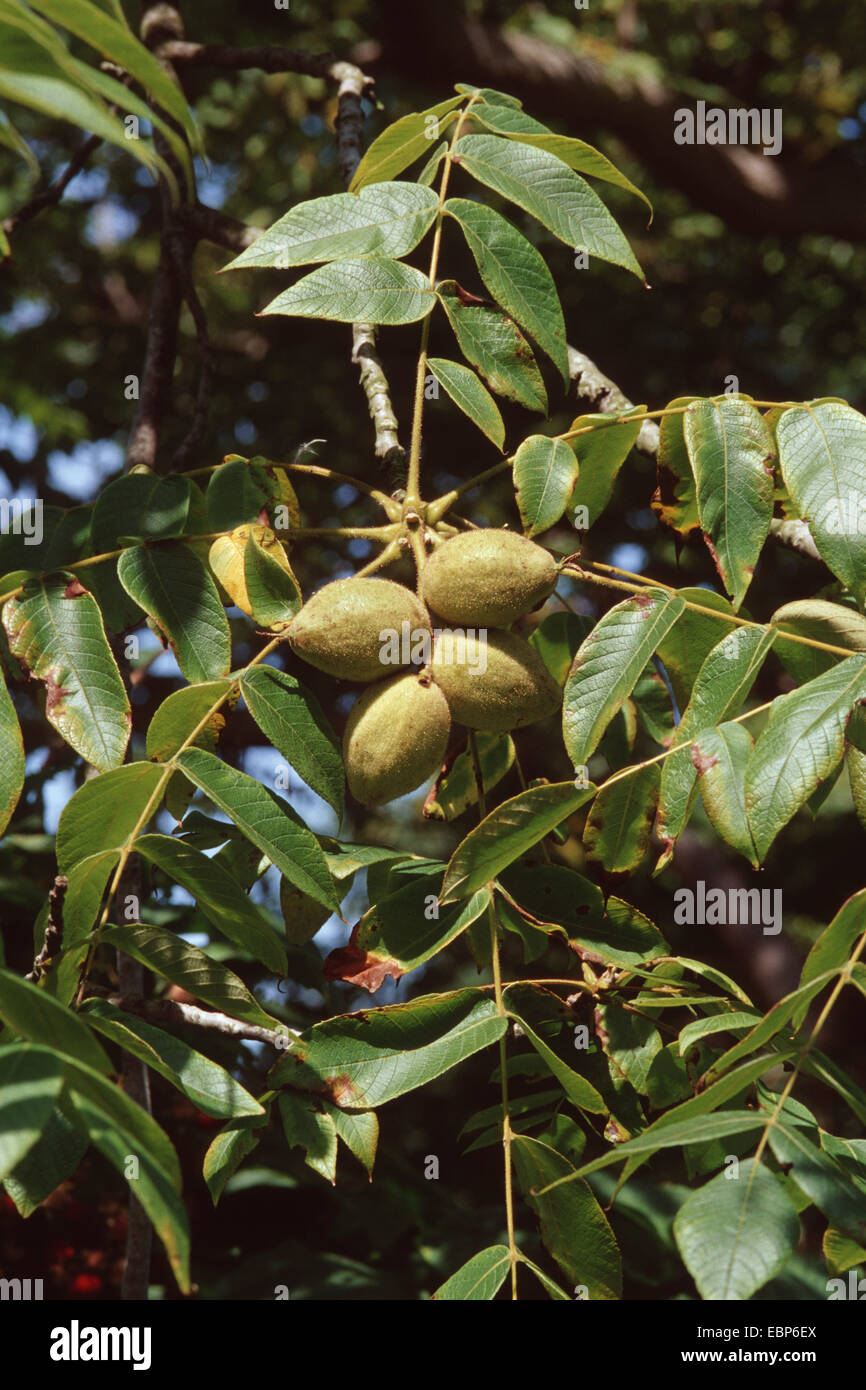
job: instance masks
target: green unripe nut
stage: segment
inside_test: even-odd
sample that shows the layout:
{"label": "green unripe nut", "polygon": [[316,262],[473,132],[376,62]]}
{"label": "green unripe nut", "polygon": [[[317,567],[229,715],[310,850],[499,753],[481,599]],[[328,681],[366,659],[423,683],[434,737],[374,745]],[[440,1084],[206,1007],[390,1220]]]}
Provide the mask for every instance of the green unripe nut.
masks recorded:
{"label": "green unripe nut", "polygon": [[422,571],[422,587],[425,600],[434,611],[450,622],[468,626],[506,627],[544,600],[553,590],[557,577],[556,563],[548,552],[525,537],[500,529],[483,529],[460,533],[441,544],[428,559]]}
{"label": "green unripe nut", "polygon": [[367,807],[381,805],[413,790],[440,769],[447,749],[451,721],[446,698],[426,671],[397,676],[364,692],[352,708],[343,737],[343,757],[349,788],[355,798]]}
{"label": "green unripe nut", "polygon": [[429,619],[423,605],[411,590],[393,581],[376,578],[350,578],[329,583],[313,595],[292,621],[287,637],[293,651],[304,660],[332,676],[360,682],[376,681],[394,673],[394,662],[383,658],[383,652],[395,646],[387,643],[387,634],[404,632],[403,623],[408,623],[411,633],[430,633]]}
{"label": "green unripe nut", "polygon": [[522,637],[505,631],[491,630],[486,634],[456,633],[446,629],[437,635],[433,648],[432,669],[436,682],[446,697],[453,719],[471,729],[490,731],[506,731],[539,721],[554,713],[561,703],[561,690],[539,655]]}

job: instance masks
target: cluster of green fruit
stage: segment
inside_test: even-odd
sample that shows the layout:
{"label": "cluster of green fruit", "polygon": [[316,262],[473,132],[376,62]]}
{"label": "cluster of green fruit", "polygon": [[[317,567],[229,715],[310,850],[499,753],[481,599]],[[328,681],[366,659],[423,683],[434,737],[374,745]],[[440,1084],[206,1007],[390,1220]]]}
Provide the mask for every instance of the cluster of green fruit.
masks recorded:
{"label": "cluster of green fruit", "polygon": [[[379,578],[354,578],[334,581],[317,592],[293,619],[287,639],[302,659],[337,678],[372,684],[353,707],[343,736],[343,756],[350,790],[361,804],[377,806],[415,789],[442,766],[453,719],[471,730],[504,731],[539,721],[556,711],[562,697],[558,686],[533,646],[506,628],[549,596],[557,579],[557,566],[548,552],[523,537],[503,530],[472,530],[441,542],[421,569],[420,597],[401,584]],[[423,653],[421,669],[404,670]],[[405,669],[387,679],[394,663]]]}

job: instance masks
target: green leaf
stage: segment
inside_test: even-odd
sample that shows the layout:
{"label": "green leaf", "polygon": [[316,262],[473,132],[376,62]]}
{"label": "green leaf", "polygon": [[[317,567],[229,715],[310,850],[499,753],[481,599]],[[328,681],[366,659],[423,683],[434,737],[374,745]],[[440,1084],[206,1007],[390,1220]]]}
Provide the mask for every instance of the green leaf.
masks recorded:
{"label": "green leaf", "polygon": [[739,1177],[732,1179],[726,1170],[688,1197],[676,1215],[673,1228],[677,1245],[703,1299],[746,1300],[783,1269],[799,1241],[800,1225],[796,1209],[776,1177],[752,1159],[739,1163]]}
{"label": "green leaf", "polygon": [[275,1087],[287,1083],[297,1088],[323,1093],[343,1109],[368,1110],[427,1083],[497,1040],[506,1032],[507,1020],[498,1014],[488,991],[465,989],[442,995],[426,996],[414,1001],[328,1020],[307,1030],[271,1070],[270,1081]]}
{"label": "green leaf", "polygon": [[578,463],[574,453],[567,443],[562,440],[541,435],[530,435],[521,444],[514,455],[513,474],[517,502],[525,534],[531,537],[547,530],[561,518],[572,493],[578,473]]}
{"label": "green leaf", "polygon": [[423,186],[430,186],[435,180],[442,160],[448,150],[448,141],[443,140],[432,153],[416,178],[416,183]]}
{"label": "green leaf", "polygon": [[559,1301],[571,1301],[568,1295],[541,1269],[524,1255],[518,1252],[518,1260],[532,1271],[552,1300]]}
{"label": "green leaf", "polygon": [[98,5],[86,0],[33,0],[32,7],[48,19],[73,33],[122,68],[146,90],[180,126],[193,148],[202,153],[201,142],[193,116],[183,96],[182,89],[172,79],[154,56],[131,32],[126,23],[110,16]]}
{"label": "green leaf", "polygon": [[704,1038],[723,1032],[741,1032],[751,1030],[761,1019],[753,1010],[749,1012],[733,1010],[728,1012],[723,1012],[693,1021],[681,1029],[678,1040],[679,1056],[683,1056],[696,1044]]}
{"label": "green leaf", "polygon": [[[61,1053],[64,1071],[72,1097],[76,1101],[82,1098],[101,1113],[109,1123],[112,1131],[123,1141],[125,1154],[141,1157],[147,1156],[161,1171],[171,1188],[178,1194],[182,1191],[182,1176],[177,1154],[168,1136],[157,1121],[112,1081],[80,1062]],[[71,1120],[74,1116],[65,1107],[65,1112]]]}
{"label": "green leaf", "polygon": [[467,296],[453,280],[439,282],[437,292],[464,356],[475,366],[493,392],[537,412],[546,413],[548,407],[547,396],[542,377],[530,345],[513,320],[494,305],[473,302],[473,296]]}
{"label": "green leaf", "polygon": [[802,1016],[813,998],[835,980],[836,971],[828,971],[812,979],[806,984],[789,993],[776,1003],[745,1037],[730,1047],[722,1056],[717,1058],[703,1080],[715,1079],[735,1063],[755,1052],[773,1039],[798,1016]]}
{"label": "green leaf", "polygon": [[242,981],[224,966],[213,960],[203,951],[178,937],[166,929],[139,923],[131,926],[110,926],[102,930],[100,939],[131,956],[149,969],[230,1016],[270,1030],[277,1028],[274,1018],[263,1011]]}
{"label": "green leaf", "polygon": [[332,1115],[319,1110],[310,1098],[293,1091],[283,1091],[278,1098],[278,1106],[286,1139],[290,1148],[298,1146],[304,1148],[306,1164],[334,1185],[336,1181],[337,1149],[337,1135],[335,1123]]}
{"label": "green leaf", "polygon": [[80,862],[106,850],[121,849],[139,825],[150,802],[154,802],[164,777],[164,769],[149,763],[140,762],[128,764],[85,782],[65,805],[58,824],[56,849],[59,872],[66,873]]}
{"label": "green leaf", "polygon": [[48,1125],[63,1084],[63,1072],[61,1063],[49,1048],[13,1045],[0,1048],[0,1179],[6,1178],[33,1148]]}
{"label": "green leaf", "polygon": [[415,112],[405,116],[385,129],[368,148],[356,169],[349,187],[353,193],[368,185],[392,179],[429,150],[432,141],[440,137],[456,117],[455,109],[465,99],[461,95],[420,112]]}
{"label": "green leaf", "polygon": [[70,55],[54,30],[46,24],[43,31],[34,30],[35,16],[22,7],[4,10],[4,22],[0,23],[0,44],[5,58],[0,72],[0,97],[88,130],[131,154],[155,176],[160,172],[174,189],[177,183],[169,166],[155,154],[152,142],[144,139],[130,141],[123,123],[99,97],[99,92],[122,96],[125,108],[147,113],[148,108],[119,83]]}
{"label": "green leaf", "polygon": [[333,951],[324,963],[325,978],[345,980],[374,994],[389,976],[396,981],[443,950],[485,913],[492,898],[487,889],[479,889],[467,903],[459,903],[441,912],[428,880],[421,878],[411,881],[391,895],[375,903],[355,926],[349,945]]}
{"label": "green leaf", "polygon": [[574,250],[585,250],[591,255],[626,268],[643,280],[643,273],[618,225],[594,190],[560,158],[546,150],[488,135],[469,135],[458,140],[454,153],[462,168],[488,187],[523,208]]}
{"label": "green leaf", "polygon": [[562,310],[553,279],[541,255],[513,224],[496,211],[478,202],[452,198],[445,203],[444,210],[458,222],[465,236],[482,280],[493,298],[541,347],[556,365],[567,389],[569,382],[569,374],[565,328]]}
{"label": "green leaf", "polygon": [[[814,1142],[803,1125],[786,1123],[778,1117],[769,1124],[769,1142],[775,1158],[783,1166],[791,1165],[793,1179],[798,1186],[833,1224],[858,1241],[866,1240],[866,1187],[853,1179],[834,1159]],[[762,1102],[764,1110],[772,1109],[768,1099]],[[817,1125],[814,1130],[814,1138],[818,1139]]]}
{"label": "green leaf", "polygon": [[[466,747],[456,757],[448,769],[440,776],[424,804],[423,811],[425,819],[453,821],[478,802],[478,789],[471,751]],[[485,794],[497,785],[513,765],[515,756],[513,740],[508,734],[481,731],[475,737]]]}
{"label": "green leaf", "polygon": [[298,499],[285,469],[260,457],[248,460],[233,454],[214,470],[208,484],[205,503],[208,527],[215,532],[233,531],[245,524],[262,524],[262,518],[266,517],[271,530],[282,536],[299,524],[300,514]]}
{"label": "green leaf", "polygon": [[794,600],[777,609],[770,620],[779,633],[775,646],[775,652],[798,684],[804,684],[829,669],[841,659],[840,655],[818,649],[798,641],[786,640],[784,634],[790,633],[830,645],[845,648],[852,654],[866,650],[866,619],[853,608],[819,599]]}
{"label": "green leaf", "polygon": [[427,358],[427,367],[455,403],[478,427],[498,449],[502,450],[505,437],[505,427],[496,402],[473,371],[461,364],[443,358]]}
{"label": "green leaf", "polygon": [[799,983],[803,985],[828,971],[837,970],[846,964],[858,939],[866,930],[866,888],[848,898],[813,945],[804,963]]}
{"label": "green leaf", "polygon": [[[127,1181],[132,1183],[131,1190],[144,1209],[162,1243],[180,1289],[185,1293],[190,1292],[189,1269],[189,1232],[186,1208],[168,1176],[149,1149],[132,1147],[135,1136],[116,1127],[115,1115],[72,1087],[72,1102],[82,1126],[90,1140]],[[130,1155],[138,1162],[135,1179],[128,1179]]]}
{"label": "green leaf", "polygon": [[743,724],[722,723],[717,729],[708,729],[698,736],[690,751],[699,776],[699,786],[707,816],[720,838],[746,858],[757,869],[758,861],[748,821],[745,799],[745,782],[746,768],[754,746],[753,738]]}
{"label": "green leaf", "polygon": [[649,850],[662,770],[657,763],[637,769],[629,775],[602,785],[591,806],[584,832],[583,841],[588,860],[598,862],[609,874],[631,873],[642,863]]}
{"label": "green leaf", "polygon": [[227,673],[231,662],[231,645],[227,618],[212,579],[195,553],[185,545],[162,544],[129,548],[118,561],[118,577],[125,590],[159,626],[176,657],[182,673],[191,684],[216,678]]}
{"label": "green leaf", "polygon": [[680,409],[699,399],[690,395],[672,399],[667,408],[674,412],[661,418],[659,429],[659,445],[657,455],[657,488],[652,500],[652,509],[663,523],[675,530],[684,537],[700,525],[695,483],[684,434],[685,413]]}
{"label": "green leaf", "polygon": [[575,766],[584,766],[596,748],[606,728],[632,690],[655,650],[683,611],[684,603],[680,596],[649,588],[644,593],[619,603],[605,614],[579,648],[566,681],[563,708],[563,732],[566,749]]}
{"label": "green leaf", "polygon": [[692,757],[691,746],[697,737],[737,713],[755,681],[776,636],[774,629],[757,627],[735,628],[713,647],[705,659],[695,680],[690,699],[675,733],[673,746],[678,749],[663,761],[657,833],[667,844],[666,862],[674,843],[687,823],[699,771]]}
{"label": "green leaf", "polygon": [[612,1064],[612,1076],[619,1072],[639,1094],[646,1094],[648,1089],[648,1077],[653,1061],[662,1049],[661,1036],[650,1018],[628,1011],[612,999],[599,1008],[600,1035],[604,1052]]}
{"label": "green leaf", "polygon": [[[27,1218],[76,1170],[87,1149],[87,1141],[68,1119],[59,1106],[55,1104],[35,1143],[5,1178],[5,1188],[22,1217]],[[4,1070],[3,1058],[15,1049],[4,1049],[0,1054],[0,1077]],[[44,1056],[59,1068],[61,1064],[50,1053]],[[5,1114],[3,1120],[4,1139],[8,1132]],[[5,1100],[6,1082],[4,1077],[3,1091]],[[46,1071],[50,1074],[47,1062]]]}
{"label": "green leaf", "polygon": [[324,854],[315,836],[295,815],[289,806],[275,797],[259,782],[202,750],[188,749],[179,755],[178,764],[186,774],[233,822],[254,845],[296,886],[332,911],[339,912],[339,902]]}
{"label": "green leaf", "polygon": [[258,665],[244,672],[241,679],[241,691],[251,715],[266,737],[310,787],[341,816],[344,804],[345,780],[339,744],[316,698],[292,677],[270,666]]}
{"label": "green leaf", "polygon": [[348,257],[375,256],[400,258],[412,251],[432,224],[438,207],[438,198],[429,188],[413,183],[383,183],[364,186],[358,194],[344,193],[307,200],[290,210],[223,269],[236,269],[247,266],[260,266],[284,269],[307,263],[326,262]]}
{"label": "green leaf", "polygon": [[677,591],[686,603],[697,605],[710,612],[697,612],[687,607],[658,647],[658,655],[670,680],[679,710],[684,710],[690,698],[696,678],[708,654],[731,629],[729,622],[709,616],[713,612],[730,615],[734,613],[727,598],[711,590],[700,588],[687,587]]}
{"label": "green leaf", "polygon": [[520,1004],[521,998],[525,997],[527,986],[517,985],[506,988],[504,1002],[510,1017],[516,1020],[533,1048],[559,1083],[571,1102],[578,1108],[594,1114],[606,1114],[608,1107],[596,1088],[576,1071],[565,1064],[552,1048],[542,1039],[529,1022]]}
{"label": "green leaf", "polygon": [[16,1033],[34,1043],[68,1055],[96,1070],[108,1074],[112,1072],[112,1064],[91,1030],[80,1016],[60,1003],[44,990],[5,969],[0,969],[0,1018]]}
{"label": "green leaf", "polygon": [[[184,687],[167,696],[158,707],[148,727],[146,738],[146,753],[149,760],[164,762],[170,760],[218,701],[232,690],[232,683],[228,678]],[[225,722],[224,715],[218,712],[213,715],[202,733],[197,735],[196,744],[209,729],[214,746]]]}
{"label": "green leaf", "polygon": [[371,1178],[378,1145],[379,1129],[378,1119],[374,1111],[352,1113],[343,1110],[326,1100],[322,1100],[322,1104],[333,1120],[338,1137],[346,1146],[366,1171]]}
{"label": "green leaf", "polygon": [[119,859],[120,851],[114,849],[100,851],[74,864],[67,872],[68,887],[63,902],[63,945],[64,949],[86,940],[96,920],[108,880]]}
{"label": "green leaf", "polygon": [[571,781],[530,788],[498,806],[467,836],[454,852],[448,864],[440,893],[440,903],[444,904],[469,896],[488,883],[587,801],[596,792],[593,784],[578,789]]}
{"label": "green leaf", "polygon": [[613,1232],[593,1193],[585,1182],[573,1182],[542,1195],[541,1189],[560,1178],[576,1172],[570,1161],[548,1145],[523,1135],[514,1135],[511,1148],[517,1176],[526,1200],[539,1219],[542,1241],[571,1284],[585,1286],[589,1300],[617,1301],[622,1296],[622,1275],[620,1255]]}
{"label": "green leaf", "polygon": [[150,1068],[164,1077],[199,1109],[212,1116],[223,1119],[262,1113],[262,1107],[227,1070],[178,1038],[116,1007],[104,999],[88,999],[84,1004],[82,1012],[95,1029],[128,1053],[139,1058]]}
{"label": "green leaf", "polygon": [[442,1284],[432,1296],[434,1301],[488,1301],[493,1300],[510,1272],[510,1254],[507,1246],[496,1245],[476,1254]]}
{"label": "green leaf", "polygon": [[369,322],[378,325],[407,324],[426,317],[434,307],[435,299],[427,276],[418,270],[399,261],[382,257],[371,257],[335,261],[322,266],[304,277],[261,310],[262,315],[280,314],[350,322]]}
{"label": "green leaf", "polygon": [[855,701],[866,697],[866,655],[848,657],[816,679],[773,702],[767,723],[758,738],[747,767],[745,796],[750,825],[759,859],[762,863],[776,836],[836,766],[843,754],[845,726]]}
{"label": "green leaf", "polygon": [[635,185],[602,153],[584,141],[558,135],[522,111],[498,103],[473,106],[471,116],[492,132],[543,149],[556,156],[575,171],[594,177],[632,193],[646,204],[652,222],[652,205],[644,193]]}
{"label": "green leaf", "polygon": [[567,505],[568,518],[575,526],[582,515],[576,511],[578,507],[586,508],[585,526],[581,525],[578,529],[587,529],[593,525],[610,501],[617,475],[636,440],[642,426],[642,418],[646,408],[639,406],[626,413],[635,418],[616,424],[609,424],[605,415],[579,416],[572,421],[569,430],[584,429],[590,431],[569,441],[579,463],[579,473]]}
{"label": "green leaf", "polygon": [[46,688],[45,717],[67,742],[91,764],[103,772],[123,762],[131,727],[131,712],[123,682],[106,638],[99,609],[94,599],[71,574],[61,574],[28,580],[19,597],[9,600],[2,610],[11,651]]}
{"label": "green leaf", "polygon": [[748,589],[760,551],[768,534],[773,508],[773,461],[776,453],[768,424],[753,405],[746,400],[730,395],[713,400],[698,400],[687,408],[684,418],[684,436],[696,484],[700,524],[721,577],[737,611]]}
{"label": "green leaf", "polygon": [[16,712],[6,685],[0,672],[0,837],[5,832],[17,804],[23,787],[25,771],[25,758],[22,735]]}
{"label": "green leaf", "polygon": [[[203,1162],[203,1175],[215,1207],[229,1180],[245,1157],[257,1147],[261,1136],[256,1132],[268,1124],[269,1113],[231,1120],[211,1142]],[[262,1099],[269,1099],[270,1093]]]}
{"label": "green leaf", "polygon": [[285,976],[288,968],[285,951],[278,937],[266,919],[240,886],[223,867],[218,859],[209,857],[194,847],[180,840],[160,834],[150,834],[137,838],[134,847],[136,851],[159,868],[194,896],[203,914],[226,936],[251,954],[276,975]]}
{"label": "green leaf", "polygon": [[540,655],[558,684],[563,685],[578,647],[592,629],[592,623],[589,618],[569,611],[561,611],[546,615],[529,636],[530,643]]}
{"label": "green leaf", "polygon": [[816,547],[829,567],[853,593],[861,609],[866,599],[866,528],[862,525],[866,503],[866,418],[846,404],[830,401],[787,408],[775,423],[782,477],[800,516],[808,522]]}
{"label": "green leaf", "polygon": [[176,474],[164,476],[148,472],[127,474],[109,483],[99,494],[94,505],[91,534],[93,553],[98,554],[112,550],[131,540],[161,540],[180,537],[186,528],[190,508],[191,484],[189,478]]}

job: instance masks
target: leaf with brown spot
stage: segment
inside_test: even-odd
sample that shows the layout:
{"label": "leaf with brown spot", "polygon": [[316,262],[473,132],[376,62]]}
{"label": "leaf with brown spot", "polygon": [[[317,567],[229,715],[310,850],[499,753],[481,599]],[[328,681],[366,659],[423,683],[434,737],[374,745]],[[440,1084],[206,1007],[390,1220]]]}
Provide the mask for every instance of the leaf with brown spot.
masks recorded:
{"label": "leaf with brown spot", "polygon": [[365,1011],[364,1020],[351,1014],[331,1019],[306,1030],[269,1072],[269,1084],[325,1093],[344,1109],[368,1110],[428,1083],[478,1051],[495,1043],[506,1032],[507,1020],[499,1014],[490,990],[465,988],[442,996],[426,996],[408,1003]]}
{"label": "leaf with brown spot", "polygon": [[452,942],[485,912],[490,902],[490,892],[485,888],[478,891],[467,901],[442,909],[427,877],[421,877],[411,881],[372,907],[356,925],[348,945],[331,953],[324,964],[326,978],[348,980],[373,992],[380,988],[388,974],[396,979],[430,959]]}
{"label": "leaf with brown spot", "polygon": [[122,764],[131,730],[131,713],[126,691],[106,637],[98,604],[85,589],[76,597],[67,597],[67,588],[78,581],[68,574],[59,573],[27,581],[18,597],[9,600],[3,608],[3,622],[12,652],[33,677],[46,683],[46,717],[68,743],[91,764],[103,772]]}

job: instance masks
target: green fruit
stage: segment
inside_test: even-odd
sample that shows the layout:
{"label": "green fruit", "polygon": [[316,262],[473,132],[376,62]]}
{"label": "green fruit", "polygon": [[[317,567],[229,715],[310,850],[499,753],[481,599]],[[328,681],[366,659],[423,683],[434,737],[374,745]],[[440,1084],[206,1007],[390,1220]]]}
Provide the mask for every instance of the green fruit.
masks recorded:
{"label": "green fruit", "polygon": [[429,641],[430,625],[424,606],[411,590],[392,581],[375,578],[352,578],[332,582],[321,589],[303,606],[291,623],[287,639],[296,654],[315,667],[335,677],[362,682],[376,681],[393,673],[397,666],[410,664],[412,648],[422,636]]}
{"label": "green fruit", "polygon": [[355,798],[364,805],[381,805],[413,790],[440,769],[446,751],[451,723],[447,701],[427,672],[397,676],[363,693],[352,709],[343,737],[343,756],[349,788]]}
{"label": "green fruit", "polygon": [[537,652],[521,636],[491,629],[486,636],[446,631],[437,632],[433,650],[432,669],[435,680],[445,695],[453,718],[468,728],[491,731],[505,731],[533,723],[550,716],[561,704],[561,691]]}
{"label": "green fruit", "polygon": [[557,577],[556,563],[547,551],[522,536],[501,529],[486,529],[461,533],[444,542],[430,556],[422,571],[422,586],[425,600],[434,611],[450,622],[473,626],[506,627],[544,600],[553,590]]}

